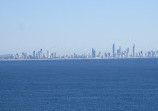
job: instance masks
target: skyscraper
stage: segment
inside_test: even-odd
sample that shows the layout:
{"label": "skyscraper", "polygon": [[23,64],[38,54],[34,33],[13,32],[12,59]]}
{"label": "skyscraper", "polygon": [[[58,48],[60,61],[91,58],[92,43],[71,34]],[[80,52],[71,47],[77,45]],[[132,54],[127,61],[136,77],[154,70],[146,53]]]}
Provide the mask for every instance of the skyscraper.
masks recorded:
{"label": "skyscraper", "polygon": [[37,58],[36,57],[36,53],[37,52],[33,51],[33,59]]}
{"label": "skyscraper", "polygon": [[129,57],[129,48],[127,48],[126,53],[126,57]]}
{"label": "skyscraper", "polygon": [[119,48],[117,51],[117,55],[118,57],[122,57],[122,49],[120,45]]}
{"label": "skyscraper", "polygon": [[48,49],[47,54],[47,58],[50,58],[50,51]]}
{"label": "skyscraper", "polygon": [[135,51],[136,53],[135,49],[135,45],[133,45],[133,57],[135,57]]}
{"label": "skyscraper", "polygon": [[96,52],[92,47],[92,58],[96,58]]}
{"label": "skyscraper", "polygon": [[113,57],[115,57],[115,44],[113,44],[113,49],[112,47],[113,51]]}
{"label": "skyscraper", "polygon": [[57,58],[57,57],[56,53],[51,54],[54,56],[51,58]]}
{"label": "skyscraper", "polygon": [[43,58],[43,52],[41,48],[40,53],[40,58]]}

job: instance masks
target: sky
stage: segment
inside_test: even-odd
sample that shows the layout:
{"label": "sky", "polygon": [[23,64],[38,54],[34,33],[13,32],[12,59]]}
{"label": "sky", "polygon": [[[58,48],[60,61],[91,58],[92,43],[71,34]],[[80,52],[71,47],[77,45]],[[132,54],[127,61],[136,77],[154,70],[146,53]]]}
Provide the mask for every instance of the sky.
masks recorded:
{"label": "sky", "polygon": [[78,53],[82,53],[91,52],[91,48],[95,48],[97,51],[108,52],[112,52],[112,44],[115,43],[118,49],[120,45],[124,51],[128,46],[131,52],[134,43],[137,51],[158,50],[158,0],[0,0],[0,54],[13,54],[19,52],[25,52],[32,53],[33,50],[38,50],[42,48],[45,51],[49,49],[52,52],[56,52],[62,54],[70,54],[74,52]]}

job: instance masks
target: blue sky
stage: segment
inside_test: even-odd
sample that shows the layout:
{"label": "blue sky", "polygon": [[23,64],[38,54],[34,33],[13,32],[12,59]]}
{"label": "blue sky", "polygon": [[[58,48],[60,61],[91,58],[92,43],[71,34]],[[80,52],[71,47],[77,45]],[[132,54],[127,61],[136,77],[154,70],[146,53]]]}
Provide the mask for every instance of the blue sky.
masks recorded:
{"label": "blue sky", "polygon": [[78,53],[90,52],[92,47],[103,52],[112,50],[112,45],[114,42],[118,48],[121,45],[123,49],[130,47],[130,50],[133,44],[137,44],[136,45],[137,50],[158,50],[158,1],[156,0],[1,0],[0,3],[0,54],[13,53],[25,51],[30,53],[34,50],[39,50],[37,49],[43,48],[44,50],[49,49],[54,52],[60,53],[62,54],[75,52]]}

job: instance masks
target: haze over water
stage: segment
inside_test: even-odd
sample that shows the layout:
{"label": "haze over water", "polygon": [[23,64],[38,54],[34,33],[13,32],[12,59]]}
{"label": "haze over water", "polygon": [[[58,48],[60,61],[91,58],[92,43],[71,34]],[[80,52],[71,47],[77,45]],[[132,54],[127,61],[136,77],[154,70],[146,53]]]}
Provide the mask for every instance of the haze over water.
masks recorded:
{"label": "haze over water", "polygon": [[0,55],[7,54],[14,54],[18,52],[28,52],[32,54],[33,51],[41,49],[46,50],[50,49],[51,51],[62,54],[83,53],[91,51],[91,48],[94,48],[99,51],[104,52],[111,52],[111,45],[115,42],[118,48],[121,44],[123,50],[136,44],[137,50],[141,50],[145,51],[150,50],[157,50],[158,46],[157,42],[158,40],[158,32],[157,34],[158,26],[158,6],[157,8],[158,0],[98,0],[100,1],[92,0],[32,0],[28,0],[24,1],[20,0],[1,0],[0,5]]}
{"label": "haze over water", "polygon": [[0,110],[3,111],[106,111],[158,111],[158,67],[158,59],[118,59],[116,60],[64,60],[28,61],[0,61]]}

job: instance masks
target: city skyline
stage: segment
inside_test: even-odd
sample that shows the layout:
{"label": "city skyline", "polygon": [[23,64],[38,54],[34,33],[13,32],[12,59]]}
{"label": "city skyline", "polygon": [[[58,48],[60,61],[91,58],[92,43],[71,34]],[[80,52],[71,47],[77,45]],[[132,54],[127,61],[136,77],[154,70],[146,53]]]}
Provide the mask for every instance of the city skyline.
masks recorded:
{"label": "city skyline", "polygon": [[0,111],[157,111],[158,107],[158,49],[158,0],[0,0],[0,89],[0,95],[1,99],[0,104]]}
{"label": "city skyline", "polygon": [[128,48],[124,49],[121,46],[117,47],[115,46],[115,42],[113,45],[112,43],[112,47],[110,52],[106,52],[96,51],[95,48],[92,48],[91,52],[81,53],[73,52],[73,54],[63,54],[57,53],[54,51],[47,50],[46,53],[41,49],[36,51],[34,50],[31,55],[27,52],[23,52],[14,54],[9,55],[11,56],[5,56],[7,57],[0,56],[0,59],[53,59],[60,58],[69,59],[78,58],[93,59],[91,58],[103,59],[120,58],[158,58],[158,50],[151,50],[144,52],[141,49],[140,51],[136,50],[136,48],[135,43],[132,48],[126,47]]}

